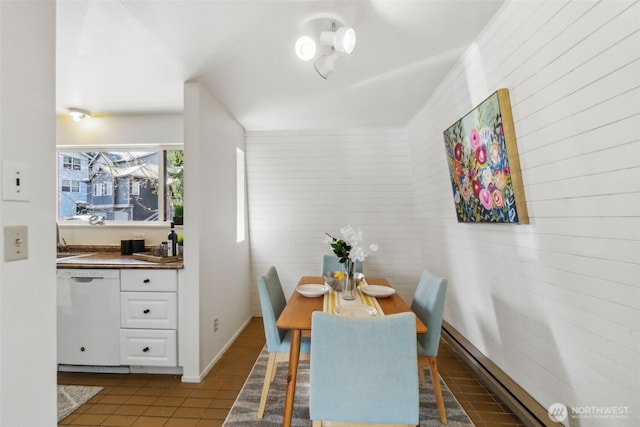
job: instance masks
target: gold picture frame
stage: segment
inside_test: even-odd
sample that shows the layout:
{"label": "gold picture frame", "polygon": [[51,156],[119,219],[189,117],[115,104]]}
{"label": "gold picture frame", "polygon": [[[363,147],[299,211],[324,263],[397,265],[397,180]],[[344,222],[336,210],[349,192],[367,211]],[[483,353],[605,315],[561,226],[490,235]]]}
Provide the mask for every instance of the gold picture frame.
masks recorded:
{"label": "gold picture frame", "polygon": [[443,132],[446,152],[458,222],[516,223],[527,224],[529,220],[525,197],[508,89],[499,89]]}

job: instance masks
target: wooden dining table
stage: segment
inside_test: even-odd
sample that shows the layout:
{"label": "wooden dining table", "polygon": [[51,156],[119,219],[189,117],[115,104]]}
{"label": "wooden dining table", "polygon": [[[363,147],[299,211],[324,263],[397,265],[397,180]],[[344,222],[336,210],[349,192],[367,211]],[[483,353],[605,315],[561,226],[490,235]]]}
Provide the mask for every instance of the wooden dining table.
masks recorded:
{"label": "wooden dining table", "polygon": [[[285,330],[291,330],[291,338],[283,423],[284,427],[291,427],[300,352],[301,339],[303,331],[311,331],[312,327],[311,322],[312,312],[323,310],[323,297],[306,297],[294,290],[289,300],[277,321],[277,328]],[[389,297],[376,299],[384,314],[391,314],[411,311],[409,305],[395,292]],[[307,284],[317,284],[324,283],[324,278],[320,276],[304,276],[299,280],[298,285]],[[385,278],[372,277],[366,276],[366,284],[392,286]],[[427,326],[416,316],[416,333],[427,333]]]}

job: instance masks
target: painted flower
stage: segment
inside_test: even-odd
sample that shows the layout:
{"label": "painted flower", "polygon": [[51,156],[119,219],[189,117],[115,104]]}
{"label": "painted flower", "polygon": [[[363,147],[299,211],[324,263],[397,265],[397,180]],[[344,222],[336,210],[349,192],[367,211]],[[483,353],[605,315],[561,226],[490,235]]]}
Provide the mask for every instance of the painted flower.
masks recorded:
{"label": "painted flower", "polygon": [[499,163],[500,159],[500,150],[498,144],[493,144],[491,145],[490,152],[490,157],[492,164],[496,165]]}
{"label": "painted flower", "polygon": [[464,200],[468,201],[473,194],[473,190],[469,182],[463,182],[460,187],[461,194]]}
{"label": "painted flower", "polygon": [[460,203],[460,192],[456,190],[454,194],[454,201],[456,204]]}
{"label": "painted flower", "polygon": [[495,184],[498,189],[501,190],[505,188],[507,184],[507,176],[501,171],[497,171],[494,176],[495,180]]}
{"label": "painted flower", "polygon": [[470,131],[469,138],[469,139],[472,150],[477,150],[477,149],[481,144],[481,140],[480,135],[477,130],[474,128]]}
{"label": "painted flower", "polygon": [[480,145],[475,151],[476,157],[477,162],[482,165],[486,163],[487,159],[486,147],[484,145]]}
{"label": "painted flower", "polygon": [[476,197],[479,197],[479,195],[482,189],[482,185],[480,181],[476,180],[474,180],[472,184],[473,192]]}
{"label": "painted flower", "polygon": [[463,171],[461,163],[459,160],[454,160],[453,163],[453,167],[454,175],[457,176],[463,176]]}
{"label": "painted flower", "polygon": [[492,132],[490,128],[488,127],[483,127],[480,131],[480,135],[481,141],[483,145],[487,146],[491,143],[492,137]]}
{"label": "painted flower", "polygon": [[496,208],[501,209],[504,205],[504,199],[503,195],[501,191],[496,189],[491,193],[493,201],[493,205],[494,204]]}
{"label": "painted flower", "polygon": [[479,198],[481,203],[486,210],[491,210],[493,205],[493,202],[491,194],[488,190],[484,189],[482,189],[479,194],[478,197]]}
{"label": "painted flower", "polygon": [[462,144],[458,143],[457,142],[454,148],[454,156],[456,160],[460,161],[462,158],[463,151],[462,148]]}
{"label": "painted flower", "polygon": [[491,170],[488,168],[484,168],[482,171],[482,178],[481,176],[483,187],[487,187],[491,184],[493,177]]}

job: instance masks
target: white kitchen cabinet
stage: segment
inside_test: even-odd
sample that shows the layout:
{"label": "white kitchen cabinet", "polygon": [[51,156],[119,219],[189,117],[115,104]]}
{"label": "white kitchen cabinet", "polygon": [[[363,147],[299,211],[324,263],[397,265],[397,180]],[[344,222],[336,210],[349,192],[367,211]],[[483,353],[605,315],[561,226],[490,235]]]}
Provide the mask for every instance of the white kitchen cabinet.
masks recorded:
{"label": "white kitchen cabinet", "polygon": [[177,270],[166,270],[122,269],[121,274],[120,315],[120,364],[125,365],[177,367]]}
{"label": "white kitchen cabinet", "polygon": [[177,270],[153,269],[123,269],[121,272],[121,291],[154,292],[177,292]]}
{"label": "white kitchen cabinet", "polygon": [[127,329],[120,329],[120,364],[125,365],[154,366],[177,366],[177,349],[176,330]]}
{"label": "white kitchen cabinet", "polygon": [[120,326],[124,328],[169,329],[175,330],[177,327],[177,294],[172,292],[121,292],[121,321]]}

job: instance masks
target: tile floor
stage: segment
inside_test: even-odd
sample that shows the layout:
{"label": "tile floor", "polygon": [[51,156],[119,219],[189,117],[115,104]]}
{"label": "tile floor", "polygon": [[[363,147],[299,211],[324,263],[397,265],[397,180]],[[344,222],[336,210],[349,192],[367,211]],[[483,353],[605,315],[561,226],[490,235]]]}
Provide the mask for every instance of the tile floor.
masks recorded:
{"label": "tile floor", "polygon": [[[135,374],[128,375],[110,374],[58,373],[58,384],[100,385],[105,389],[59,424],[63,426],[75,426],[192,427],[216,427],[221,426],[265,342],[261,318],[254,318],[247,327],[200,384],[182,383],[179,376]],[[438,359],[440,374],[477,427],[499,426],[522,426],[519,420],[497,398],[481,385],[471,370],[464,365],[444,341],[440,348]]]}

